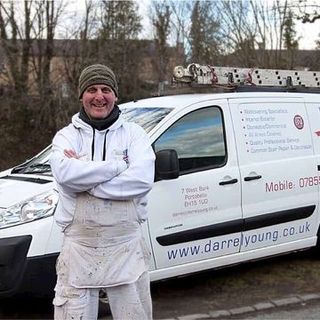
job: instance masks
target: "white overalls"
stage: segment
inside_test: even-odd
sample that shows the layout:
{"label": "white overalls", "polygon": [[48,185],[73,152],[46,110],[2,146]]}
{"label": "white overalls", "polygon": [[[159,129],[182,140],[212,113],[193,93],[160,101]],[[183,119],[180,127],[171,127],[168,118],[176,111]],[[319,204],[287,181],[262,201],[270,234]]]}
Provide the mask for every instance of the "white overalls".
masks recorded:
{"label": "white overalls", "polygon": [[[141,233],[141,227],[138,221],[134,201],[113,201],[96,198],[86,193],[80,193],[77,198],[75,214],[73,222],[65,231],[64,243],[57,264],[58,281],[55,289],[56,295],[54,300],[56,320],[92,320],[97,319],[98,311],[98,300],[99,288],[106,288],[113,319],[126,320],[152,320],[152,306],[151,302],[148,271],[150,254]],[[127,300],[127,305],[121,302]]]}
{"label": "white overalls", "polygon": [[[55,288],[56,294],[54,300],[55,320],[93,320],[97,319],[99,288],[106,288],[111,311],[115,320],[152,320],[152,309],[148,271],[150,254],[142,235],[141,225],[147,218],[147,193],[151,190],[154,179],[154,164],[155,156],[148,137],[141,127],[125,121],[121,117],[105,131],[97,131],[81,120],[77,114],[72,117],[72,123],[58,132],[53,140],[50,162],[60,196],[55,215],[56,222],[61,226],[64,233],[64,242],[57,263],[57,284]],[[68,158],[64,155],[64,149],[73,149],[80,159]],[[104,149],[106,153],[106,161],[102,156]]]}

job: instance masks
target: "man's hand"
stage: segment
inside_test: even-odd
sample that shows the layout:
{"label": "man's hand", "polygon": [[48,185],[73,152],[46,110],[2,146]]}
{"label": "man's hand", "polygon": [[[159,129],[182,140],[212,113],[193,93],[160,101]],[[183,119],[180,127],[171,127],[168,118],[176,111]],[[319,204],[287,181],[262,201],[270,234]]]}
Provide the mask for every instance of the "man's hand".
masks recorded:
{"label": "man's hand", "polygon": [[68,158],[72,158],[79,159],[79,157],[76,153],[76,152],[70,149],[69,150],[67,149],[64,150],[64,155]]}

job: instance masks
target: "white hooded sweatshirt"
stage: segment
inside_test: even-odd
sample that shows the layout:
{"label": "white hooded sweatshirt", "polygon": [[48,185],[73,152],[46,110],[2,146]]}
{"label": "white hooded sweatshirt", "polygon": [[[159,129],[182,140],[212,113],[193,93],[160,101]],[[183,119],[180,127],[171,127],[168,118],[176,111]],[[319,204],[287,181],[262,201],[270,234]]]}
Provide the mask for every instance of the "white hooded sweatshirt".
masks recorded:
{"label": "white hooded sweatshirt", "polygon": [[[72,123],[58,132],[53,140],[53,149],[50,161],[54,177],[58,183],[60,199],[55,215],[56,222],[63,228],[65,237],[57,265],[58,280],[56,290],[63,297],[64,288],[70,286],[78,288],[99,288],[119,285],[136,281],[142,273],[148,270],[150,254],[142,235],[141,224],[146,218],[146,195],[151,189],[154,178],[154,153],[147,135],[142,128],[133,123],[125,122],[121,117],[106,130],[100,131],[94,129],[79,118],[79,113],[72,117]],[[78,159],[65,157],[64,149],[76,151]]]}
{"label": "white hooded sweatshirt", "polygon": [[[146,209],[147,201],[145,197],[152,187],[154,179],[154,164],[155,156],[148,137],[142,128],[135,123],[127,122],[121,117],[107,129],[102,131],[96,130],[80,119],[78,113],[73,116],[72,123],[58,132],[53,140],[52,154],[50,160],[54,177],[58,183],[60,199],[55,215],[56,222],[64,229],[71,224],[74,215],[77,193],[86,192],[98,198],[113,200],[133,200],[136,206],[139,223],[146,219]],[[64,155],[64,149],[73,149],[80,159],[68,158]]]}

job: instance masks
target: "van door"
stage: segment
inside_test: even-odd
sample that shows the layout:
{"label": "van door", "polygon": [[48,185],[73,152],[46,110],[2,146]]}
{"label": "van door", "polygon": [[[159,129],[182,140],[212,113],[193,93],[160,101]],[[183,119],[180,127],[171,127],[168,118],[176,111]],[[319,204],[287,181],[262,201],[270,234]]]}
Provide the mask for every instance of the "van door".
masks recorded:
{"label": "van door", "polygon": [[149,226],[152,245],[157,269],[169,267],[217,257],[238,252],[240,247],[240,233],[242,226],[242,220],[239,175],[232,127],[227,102],[223,100],[196,104],[189,107],[170,119],[160,131],[154,145],[155,152],[165,149],[175,149],[178,155],[180,168],[180,176],[176,179],[156,182],[149,197]]}
{"label": "van door", "polygon": [[291,98],[287,95],[278,98],[269,96],[256,98],[236,100],[230,100],[230,107],[235,128],[241,176],[244,229],[241,251],[246,251],[269,247],[273,248],[270,254],[287,251],[289,247],[283,244],[289,244],[291,250],[308,246],[315,241],[317,227],[318,194],[319,182],[316,159],[315,158],[309,121],[303,99]]}

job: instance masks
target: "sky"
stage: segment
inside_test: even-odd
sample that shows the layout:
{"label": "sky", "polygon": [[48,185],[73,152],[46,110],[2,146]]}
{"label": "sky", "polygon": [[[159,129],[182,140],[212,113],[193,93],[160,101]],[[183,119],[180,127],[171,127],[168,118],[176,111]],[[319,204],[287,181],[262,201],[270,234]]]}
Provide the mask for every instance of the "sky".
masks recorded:
{"label": "sky", "polygon": [[315,40],[320,38],[320,20],[317,20],[315,23],[311,24],[310,23],[306,24],[299,22],[296,24],[297,36],[302,37],[299,41],[299,48],[302,49],[313,49],[315,46]]}

